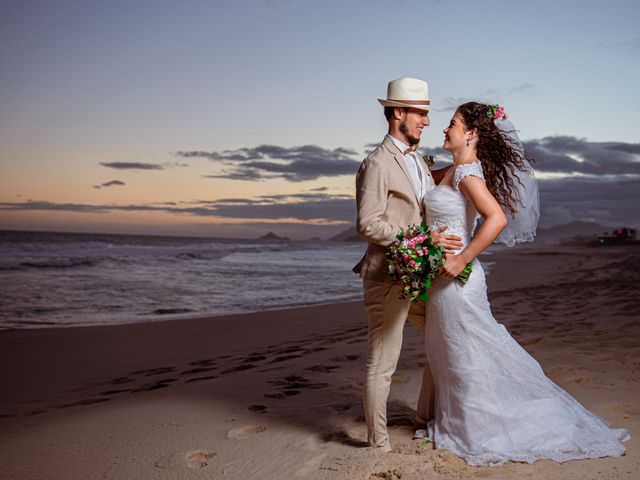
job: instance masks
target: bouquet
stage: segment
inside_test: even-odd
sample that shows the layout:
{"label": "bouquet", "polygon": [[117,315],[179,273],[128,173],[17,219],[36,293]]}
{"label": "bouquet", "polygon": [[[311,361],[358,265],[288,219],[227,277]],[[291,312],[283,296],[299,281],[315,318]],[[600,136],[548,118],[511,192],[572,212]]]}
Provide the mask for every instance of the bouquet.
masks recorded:
{"label": "bouquet", "polygon": [[[419,226],[414,225],[400,231],[396,238],[388,248],[386,254],[390,274],[396,283],[402,286],[400,299],[408,299],[413,302],[429,300],[427,292],[438,271],[444,265],[444,248],[440,246],[434,246],[431,237],[431,230],[423,223]],[[472,264],[468,264],[463,271],[457,278],[463,285],[467,282],[472,269]]]}

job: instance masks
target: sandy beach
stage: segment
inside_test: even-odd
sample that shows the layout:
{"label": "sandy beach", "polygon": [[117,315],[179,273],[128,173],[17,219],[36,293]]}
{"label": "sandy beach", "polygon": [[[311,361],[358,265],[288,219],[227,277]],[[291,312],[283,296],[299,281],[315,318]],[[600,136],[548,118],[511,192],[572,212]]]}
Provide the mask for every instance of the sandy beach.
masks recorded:
{"label": "sandy beach", "polygon": [[640,293],[640,247],[634,246],[599,248],[580,246],[532,246],[493,254],[489,285],[493,314],[538,361],[553,380],[613,426],[630,429],[626,456],[555,464],[549,461],[493,467],[470,467],[453,455],[413,438],[412,416],[424,354],[422,338],[410,324],[406,328],[403,352],[393,381],[388,414],[394,453],[384,454],[365,447],[366,429],[362,417],[361,392],[366,349],[367,319],[359,302],[270,311],[251,314],[103,327],[0,331],[0,476],[6,480],[169,479],[476,479],[640,479],[640,459],[636,445],[640,435]]}

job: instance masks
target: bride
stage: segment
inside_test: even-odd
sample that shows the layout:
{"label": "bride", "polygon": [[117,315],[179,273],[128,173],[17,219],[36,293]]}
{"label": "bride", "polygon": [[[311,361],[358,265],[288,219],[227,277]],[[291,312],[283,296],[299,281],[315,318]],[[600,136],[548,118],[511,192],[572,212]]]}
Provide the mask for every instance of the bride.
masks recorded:
{"label": "bride", "polygon": [[[576,400],[546,377],[539,364],[510,336],[505,327],[493,318],[487,297],[485,277],[477,256],[495,240],[511,245],[533,239],[538,218],[537,186],[514,127],[498,106],[469,102],[460,106],[445,131],[444,148],[453,154],[454,164],[440,184],[425,195],[426,221],[431,229],[447,226],[449,232],[462,237],[464,246],[458,254],[446,255],[445,265],[431,288],[427,305],[426,350],[436,384],[435,418],[429,423],[428,434],[437,447],[450,450],[473,465],[499,464],[510,460],[530,463],[540,459],[549,459],[561,462],[577,459],[622,455],[625,449],[621,442],[630,439],[626,429],[610,429],[603,419],[587,410]],[[463,287],[455,278],[469,262],[474,264],[469,280]],[[479,216],[484,220],[472,237]]]}

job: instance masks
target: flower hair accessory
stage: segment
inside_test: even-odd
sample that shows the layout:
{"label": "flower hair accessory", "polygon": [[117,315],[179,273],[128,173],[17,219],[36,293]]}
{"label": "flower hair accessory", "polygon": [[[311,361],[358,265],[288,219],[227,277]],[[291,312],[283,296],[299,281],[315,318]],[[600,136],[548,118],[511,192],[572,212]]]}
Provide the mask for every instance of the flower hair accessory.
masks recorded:
{"label": "flower hair accessory", "polygon": [[488,112],[489,119],[490,118],[494,120],[497,120],[502,118],[507,119],[508,117],[505,112],[503,107],[497,104],[489,104],[488,107],[489,111]]}

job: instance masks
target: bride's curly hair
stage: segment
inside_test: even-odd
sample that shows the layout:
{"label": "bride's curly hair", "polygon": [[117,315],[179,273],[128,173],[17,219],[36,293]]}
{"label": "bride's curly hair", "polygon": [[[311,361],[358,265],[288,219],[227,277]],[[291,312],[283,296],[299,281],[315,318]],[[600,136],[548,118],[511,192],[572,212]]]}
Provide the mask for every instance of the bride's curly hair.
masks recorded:
{"label": "bride's curly hair", "polygon": [[462,116],[463,122],[467,130],[477,129],[478,139],[476,144],[477,156],[481,161],[486,183],[488,189],[502,207],[513,215],[517,202],[514,190],[514,178],[519,181],[515,175],[516,171],[522,171],[526,170],[522,155],[516,150],[509,139],[505,137],[499,128],[495,125],[489,105],[475,102],[469,102],[459,106],[456,112]]}

